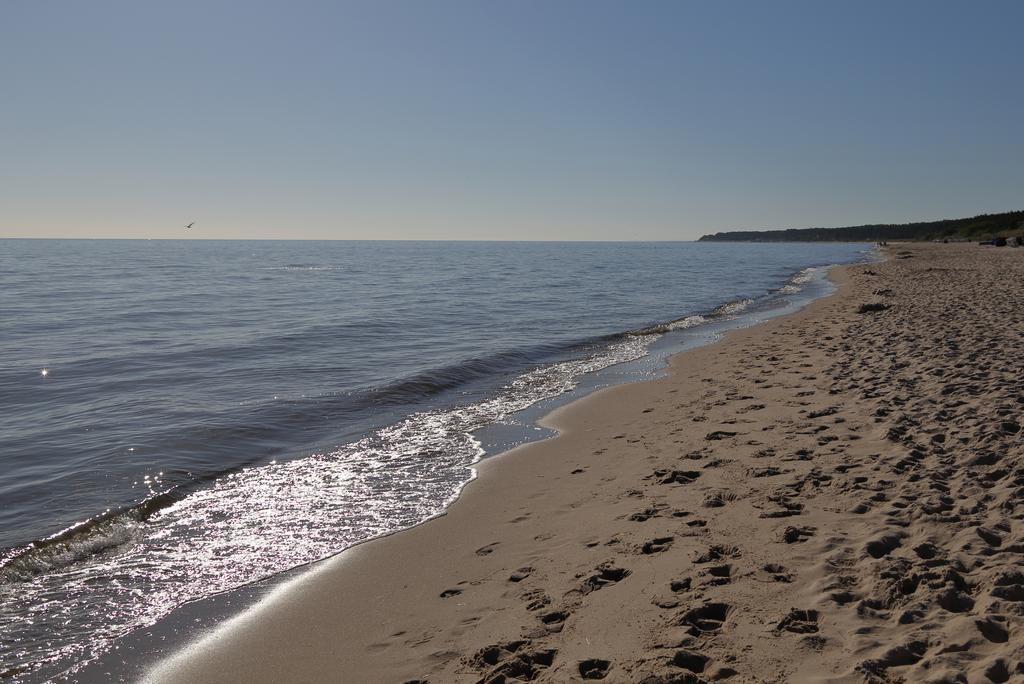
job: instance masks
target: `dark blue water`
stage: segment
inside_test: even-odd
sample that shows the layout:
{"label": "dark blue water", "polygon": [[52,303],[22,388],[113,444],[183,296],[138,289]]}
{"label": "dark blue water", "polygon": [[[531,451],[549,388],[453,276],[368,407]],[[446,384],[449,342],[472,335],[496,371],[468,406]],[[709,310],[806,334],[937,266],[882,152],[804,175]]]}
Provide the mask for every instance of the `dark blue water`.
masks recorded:
{"label": "dark blue water", "polygon": [[573,388],[586,373],[641,356],[667,330],[693,326],[798,292],[806,268],[862,258],[864,245],[807,244],[70,241],[0,240],[0,674],[31,679],[39,665],[68,666],[102,652],[118,636],[152,623],[178,605],[329,555],[359,541],[416,523],[442,510],[472,476],[472,465],[484,452],[473,433],[519,410]]}

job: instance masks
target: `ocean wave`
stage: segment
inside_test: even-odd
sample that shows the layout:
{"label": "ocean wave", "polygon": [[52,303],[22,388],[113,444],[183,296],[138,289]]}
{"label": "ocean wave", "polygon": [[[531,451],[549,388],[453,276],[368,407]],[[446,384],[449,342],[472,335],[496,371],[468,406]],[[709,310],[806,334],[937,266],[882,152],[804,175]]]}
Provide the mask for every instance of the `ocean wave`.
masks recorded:
{"label": "ocean wave", "polygon": [[[472,467],[484,453],[472,432],[543,400],[572,390],[584,374],[643,356],[654,337],[619,339],[583,357],[544,365],[516,376],[485,401],[450,408],[417,412],[358,441],[306,458],[245,468],[213,479],[206,487],[178,488],[154,495],[138,506],[98,516],[19,550],[0,565],[0,598],[6,609],[0,617],[0,632],[30,625],[42,634],[68,634],[61,626],[73,614],[77,637],[59,641],[47,638],[44,651],[17,662],[0,661],[3,667],[86,660],[107,648],[119,635],[150,624],[185,602],[247,584],[288,569],[326,557],[358,542],[416,524],[442,512],[472,477]],[[127,591],[122,582],[96,581],[113,575],[127,579],[146,591]]]}
{"label": "ocean wave", "polygon": [[664,323],[657,324],[630,332],[627,334],[636,336],[653,335],[659,335],[678,330],[688,329],[703,324],[709,320],[703,315],[691,315]]}
{"label": "ocean wave", "polygon": [[802,269],[789,278],[781,287],[776,290],[771,290],[770,292],[786,295],[790,295],[798,293],[802,291],[805,284],[811,281],[820,270],[818,267],[811,267]]}
{"label": "ocean wave", "polygon": [[732,301],[715,308],[710,314],[715,317],[732,316],[741,313],[754,303],[754,299],[745,298]]}
{"label": "ocean wave", "polygon": [[140,520],[128,513],[115,516],[88,520],[70,527],[52,536],[16,550],[11,556],[0,562],[0,585],[28,581],[39,575],[63,568],[135,540]]}

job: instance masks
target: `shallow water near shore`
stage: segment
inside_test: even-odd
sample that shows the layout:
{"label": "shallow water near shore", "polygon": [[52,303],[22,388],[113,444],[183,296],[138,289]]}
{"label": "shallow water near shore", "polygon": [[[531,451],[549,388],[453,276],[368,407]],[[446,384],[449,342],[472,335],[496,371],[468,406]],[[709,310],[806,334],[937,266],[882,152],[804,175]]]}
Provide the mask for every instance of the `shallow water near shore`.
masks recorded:
{"label": "shallow water near shore", "polygon": [[796,306],[825,287],[812,267],[861,259],[865,245],[543,244],[491,243],[247,243],[10,241],[4,251],[4,309],[12,313],[13,333],[0,343],[5,388],[2,430],[6,472],[0,480],[0,531],[6,551],[0,573],[0,630],[6,634],[0,671],[15,679],[41,679],[100,655],[119,637],[153,624],[177,607],[331,555],[360,541],[410,526],[441,512],[470,478],[475,460],[540,435],[532,421],[557,402],[609,383],[651,376],[667,354],[719,327]]}

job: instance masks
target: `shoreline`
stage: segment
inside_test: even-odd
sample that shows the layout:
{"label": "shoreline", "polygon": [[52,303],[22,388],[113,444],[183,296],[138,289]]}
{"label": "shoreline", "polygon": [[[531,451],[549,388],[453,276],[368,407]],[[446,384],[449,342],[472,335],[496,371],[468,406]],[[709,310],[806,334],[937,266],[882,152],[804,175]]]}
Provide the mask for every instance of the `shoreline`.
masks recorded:
{"label": "shoreline", "polygon": [[[306,582],[319,581],[322,573],[334,574],[343,566],[357,561],[356,556],[374,552],[377,546],[394,541],[451,517],[463,508],[458,504],[468,497],[484,497],[484,493],[474,491],[486,478],[501,477],[501,473],[491,474],[495,463],[516,460],[524,451],[555,444],[577,432],[571,420],[562,418],[568,413],[586,412],[588,401],[602,401],[605,395],[628,387],[641,386],[671,381],[675,377],[678,358],[727,344],[734,335],[757,330],[766,325],[799,316],[813,307],[840,295],[844,271],[854,266],[862,266],[866,263],[828,266],[826,278],[831,283],[832,291],[800,304],[796,310],[779,314],[715,334],[714,339],[673,353],[663,359],[664,365],[655,377],[601,388],[545,411],[533,424],[556,433],[539,441],[526,443],[488,456],[476,464],[476,476],[465,485],[456,501],[442,513],[419,524],[384,536],[367,540],[305,568],[296,576],[286,579],[242,613],[229,617],[211,631],[160,662],[150,672],[145,681],[178,681],[196,676],[188,669],[179,672],[180,659],[193,660],[198,650],[220,650],[225,634],[259,619],[258,615],[264,611],[274,611],[289,603],[289,594],[303,591]],[[210,671],[200,676],[200,681],[237,681],[232,674],[224,673],[224,678]],[[364,671],[350,674],[354,681],[379,681]],[[278,672],[278,677],[293,677],[294,673]],[[389,675],[380,681],[399,681]],[[518,468],[526,466],[521,464],[502,467]],[[256,675],[248,672],[244,678]],[[307,681],[317,681],[317,675]]]}
{"label": "shoreline", "polygon": [[[859,371],[850,350],[865,339],[844,340],[839,331],[891,322],[904,306],[902,300],[878,316],[855,314],[857,299],[901,296],[900,270],[921,279],[920,265],[965,254],[970,250],[912,245],[914,261],[842,267],[840,290],[796,313],[729,332],[723,340],[673,356],[668,377],[601,390],[557,410],[544,423],[562,428],[559,435],[478,463],[479,475],[445,514],[415,528],[354,547],[273,593],[258,605],[161,664],[150,674],[153,681],[318,681],[343,676],[354,681],[497,681],[501,675],[555,682],[604,673],[608,681],[681,681],[680,675],[744,681],[802,680],[837,678],[853,681],[920,666],[931,646],[886,644],[885,630],[909,634],[921,628],[914,615],[882,616],[905,602],[878,600],[869,595],[886,578],[877,566],[896,561],[944,567],[930,549],[905,558],[907,530],[919,521],[901,514],[914,505],[892,497],[893,482],[877,472],[892,459],[897,475],[905,475],[908,447],[885,426],[871,402],[887,390],[876,381],[875,396],[860,397],[847,378]],[[984,656],[998,640],[934,654],[936,660]],[[1015,256],[975,252],[969,257],[1021,267]],[[858,620],[867,614],[883,623],[869,629],[858,632]],[[958,574],[970,573],[967,564],[944,561]],[[939,610],[967,605],[938,599]],[[928,574],[915,566],[900,577]]]}
{"label": "shoreline", "polygon": [[[529,326],[492,339],[491,326],[474,325],[495,349],[464,365],[426,364],[435,370],[420,376],[426,384],[396,385],[396,392],[383,392],[385,410],[368,410],[385,427],[356,441],[348,438],[308,459],[298,452],[195,487],[197,493],[147,518],[150,512],[178,497],[159,494],[141,506],[113,515],[110,523],[81,525],[64,541],[72,553],[84,552],[85,562],[70,564],[70,586],[59,572],[34,573],[33,563],[55,553],[64,568],[64,544],[33,550],[11,567],[23,567],[37,578],[9,603],[11,632],[25,648],[4,658],[5,665],[38,664],[39,679],[75,664],[73,675],[113,639],[120,645],[133,640],[120,635],[147,631],[174,608],[333,554],[357,541],[415,523],[448,503],[480,451],[470,429],[539,397],[563,394],[573,376],[642,351],[661,335],[628,333],[662,320],[671,328],[678,311],[700,312],[708,318],[728,318],[752,298],[751,310],[765,301],[788,300],[808,265],[860,257],[861,247],[708,250],[709,270],[696,263],[690,268],[677,254],[640,245],[627,248],[623,268],[632,273],[634,257],[650,256],[644,267],[650,278],[639,286],[628,278],[580,280],[559,316],[529,313],[533,307],[500,307],[498,320],[545,320],[560,331],[551,337],[556,342],[524,347],[520,341],[535,336]],[[284,420],[298,442],[310,444],[324,422],[318,414],[354,403],[346,398],[295,403],[287,398],[257,409],[243,408],[226,423],[257,414],[276,424]],[[218,471],[245,457],[245,444],[262,442],[265,432],[238,432],[239,448],[220,455],[232,433],[215,433],[198,443]],[[500,372],[506,360],[512,368],[530,358],[544,360],[503,389]],[[348,472],[358,473],[355,486],[307,486]],[[408,389],[423,402],[389,411],[388,402]],[[124,582],[104,583],[106,557],[116,557]],[[117,542],[125,528],[131,532],[128,543],[116,544],[95,560],[88,550],[100,543]],[[637,300],[615,296],[606,304],[574,306],[572,302],[603,301],[606,281],[609,292],[634,293]],[[381,483],[409,495],[373,496],[379,489],[362,483]],[[181,424],[158,422],[165,429],[192,434],[194,426],[185,420]],[[58,622],[61,615],[75,615],[75,630],[63,630]],[[295,345],[294,355],[321,346],[315,337],[308,345]],[[748,267],[728,266],[731,256],[750,259]],[[650,314],[637,318],[631,302],[648,306]],[[557,289],[549,292],[554,312],[563,298]],[[604,257],[596,253],[587,263],[620,255],[618,248]],[[542,279],[533,297],[547,299]],[[114,606],[112,610],[93,610],[93,604]],[[122,599],[106,600],[106,593],[120,593]],[[271,505],[281,512],[273,515],[262,513]],[[617,370],[608,374],[613,382],[622,379]],[[254,498],[265,502],[265,506],[248,506]],[[507,347],[527,351],[505,355]],[[711,267],[717,259],[726,269]],[[451,380],[455,385],[438,393]]]}
{"label": "shoreline", "polygon": [[[669,359],[678,354],[716,342],[733,330],[754,326],[777,317],[789,315],[834,292],[836,287],[828,277],[828,271],[839,266],[815,264],[795,271],[781,287],[771,289],[760,299],[730,301],[706,313],[687,317],[686,322],[694,318],[701,319],[698,325],[673,327],[666,322],[661,338],[647,347],[647,353],[639,358],[625,361],[582,375],[573,391],[544,399],[504,420],[474,432],[484,451],[483,462],[520,447],[551,438],[558,431],[544,426],[544,419],[559,408],[598,391],[623,384],[651,381],[669,372]],[[280,585],[297,581],[312,569],[363,544],[411,529],[446,513],[442,512],[410,526],[361,541],[335,553],[235,588],[185,603],[150,626],[120,637],[112,650],[63,672],[60,679],[85,683],[107,681],[114,676],[120,681],[134,681],[154,663],[194,639],[197,631],[206,632],[260,603],[267,595],[278,591]],[[869,263],[873,256],[865,254],[865,259],[854,263]],[[743,305],[738,313],[733,312],[737,304]]]}

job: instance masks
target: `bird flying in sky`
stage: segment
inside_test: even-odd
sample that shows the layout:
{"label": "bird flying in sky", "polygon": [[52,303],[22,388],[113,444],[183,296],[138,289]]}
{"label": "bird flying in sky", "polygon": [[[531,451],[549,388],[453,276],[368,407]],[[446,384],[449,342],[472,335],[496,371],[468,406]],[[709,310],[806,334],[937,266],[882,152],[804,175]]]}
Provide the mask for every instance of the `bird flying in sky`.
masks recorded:
{"label": "bird flying in sky", "polygon": [[185,226],[186,229],[191,228],[194,224],[195,223],[194,221]]}

